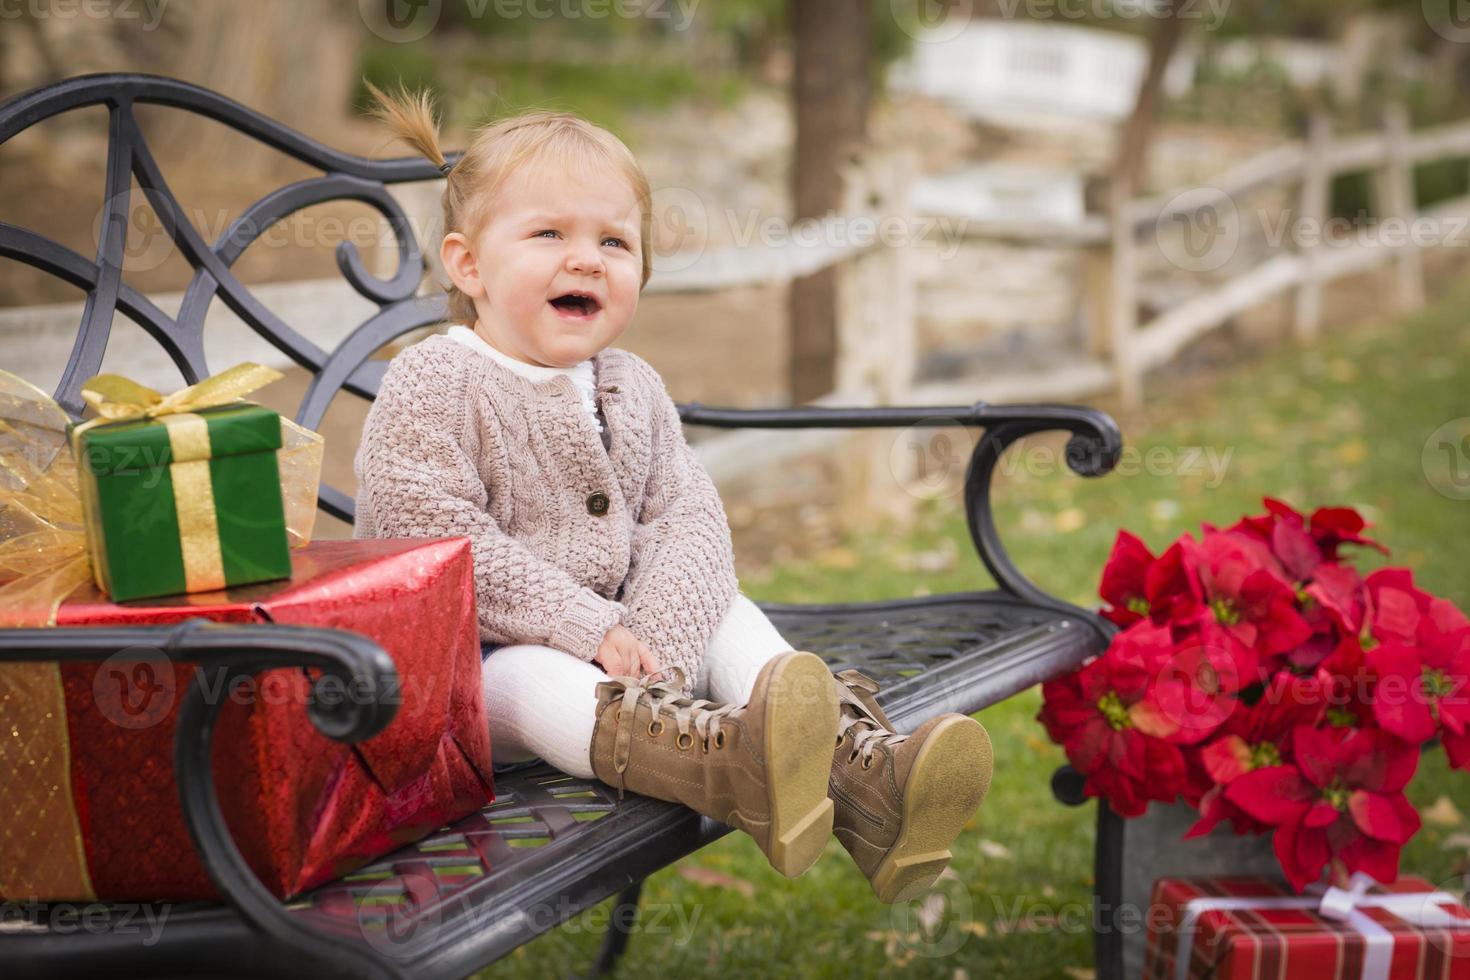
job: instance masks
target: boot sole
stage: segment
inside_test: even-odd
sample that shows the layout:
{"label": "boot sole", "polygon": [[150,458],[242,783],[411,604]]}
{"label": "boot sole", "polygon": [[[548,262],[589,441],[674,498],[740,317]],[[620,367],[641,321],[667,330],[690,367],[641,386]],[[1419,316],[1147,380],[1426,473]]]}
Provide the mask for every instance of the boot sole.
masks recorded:
{"label": "boot sole", "polygon": [[829,669],[819,656],[803,651],[773,668],[768,687],[769,697],[764,724],[764,753],[771,820],[766,854],[773,868],[789,878],[804,873],[822,855],[834,823],[834,804],[827,795],[833,756],[829,749],[838,722],[839,708]]}
{"label": "boot sole", "polygon": [[922,894],[932,886],[952,858],[949,847],[982,802],[988,790],[993,763],[991,742],[984,727],[972,717],[958,716],[936,725],[917,754],[904,788],[902,822],[897,840],[879,865],[871,881],[878,899],[886,904],[907,901]]}

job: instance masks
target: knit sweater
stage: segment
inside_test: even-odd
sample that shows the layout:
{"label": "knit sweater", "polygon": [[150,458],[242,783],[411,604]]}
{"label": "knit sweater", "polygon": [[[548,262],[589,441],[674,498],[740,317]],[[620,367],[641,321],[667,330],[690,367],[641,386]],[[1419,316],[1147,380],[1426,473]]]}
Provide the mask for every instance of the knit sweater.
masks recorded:
{"label": "knit sweater", "polygon": [[608,441],[600,416],[595,395],[596,386],[595,367],[590,357],[568,368],[536,365],[515,358],[498,350],[466,326],[456,324],[448,329],[445,335],[471,349],[492,358],[514,371],[535,381],[547,380],[559,374],[565,374],[573,381],[586,413],[592,418],[606,449]]}
{"label": "knit sweater", "polygon": [[708,642],[738,590],[729,525],[715,486],[685,440],[675,404],[653,366],[629,351],[608,347],[594,355],[598,405],[605,423],[606,449],[566,374],[536,382],[442,335],[434,335],[394,356],[367,417],[355,465],[358,480],[356,537],[469,536],[473,546],[481,638],[489,642],[546,644],[591,662],[607,630],[619,622],[653,650],[661,665],[682,667],[689,696]]}

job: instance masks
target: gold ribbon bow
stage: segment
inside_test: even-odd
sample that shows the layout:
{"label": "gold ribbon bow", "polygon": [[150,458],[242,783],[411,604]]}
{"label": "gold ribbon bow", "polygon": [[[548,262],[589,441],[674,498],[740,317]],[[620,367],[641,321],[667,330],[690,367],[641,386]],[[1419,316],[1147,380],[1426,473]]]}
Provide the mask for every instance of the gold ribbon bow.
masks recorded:
{"label": "gold ribbon bow", "polygon": [[[67,415],[48,395],[11,373],[0,371],[0,626],[54,626],[56,611],[67,595],[92,576],[74,454],[67,450]],[[73,428],[72,445],[81,432],[101,423],[174,415],[227,404],[284,376],[279,371],[248,361],[167,396],[116,374],[100,374],[84,384],[81,395],[99,416]],[[288,538],[294,548],[310,541],[324,444],[321,436],[282,417],[282,448],[278,454]]]}
{"label": "gold ribbon bow", "polygon": [[116,374],[99,374],[85,383],[82,389],[83,399],[96,410],[98,418],[77,428],[101,423],[190,412],[233,402],[283,377],[279,371],[254,362],[244,362],[167,396]]}
{"label": "gold ribbon bow", "polygon": [[[68,416],[51,397],[13,374],[0,370],[0,627],[54,626],[58,608],[70,593],[93,577],[75,459],[68,441]],[[94,897],[70,784],[70,749],[60,669],[56,663],[0,664],[0,781],[8,787],[0,811],[0,825],[38,829],[27,837],[0,834],[0,896],[6,899],[43,898],[88,900]],[[87,382],[81,393],[99,417],[75,427],[73,434],[104,422],[182,414],[229,403],[283,376],[260,364],[244,363],[167,396],[117,375],[101,374]],[[283,447],[278,454],[288,534],[293,547],[310,541],[324,443],[319,435],[282,418]]]}

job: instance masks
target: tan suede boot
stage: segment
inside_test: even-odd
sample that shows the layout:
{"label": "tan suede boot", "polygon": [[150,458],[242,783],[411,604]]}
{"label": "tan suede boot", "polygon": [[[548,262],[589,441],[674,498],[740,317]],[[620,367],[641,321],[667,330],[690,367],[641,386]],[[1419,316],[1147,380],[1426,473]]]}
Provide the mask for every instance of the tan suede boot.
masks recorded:
{"label": "tan suede boot", "polygon": [[834,676],[841,704],[829,791],[836,805],[834,832],[883,903],[893,903],[916,898],[932,886],[952,858],[949,848],[988,792],[993,766],[991,743],[983,726],[970,716],[951,712],[925,721],[910,734],[897,734],[873,696],[879,688],[873,679],[851,668]]}
{"label": "tan suede boot", "polygon": [[641,794],[682,804],[751,835],[776,870],[791,878],[801,874],[821,855],[832,829],[834,807],[826,792],[831,768],[830,737],[838,721],[837,697],[827,665],[812,652],[788,651],[765,663],[757,676],[748,704],[720,705],[678,696],[685,679],[676,667],[677,679],[655,682],[620,675],[598,684],[597,718],[590,753],[591,767],[600,780]]}

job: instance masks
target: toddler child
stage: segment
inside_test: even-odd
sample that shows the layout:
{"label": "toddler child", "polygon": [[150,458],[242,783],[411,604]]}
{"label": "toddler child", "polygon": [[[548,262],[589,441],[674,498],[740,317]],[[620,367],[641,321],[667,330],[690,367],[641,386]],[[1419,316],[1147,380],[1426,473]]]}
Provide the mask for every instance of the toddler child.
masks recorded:
{"label": "toddler child", "polygon": [[629,325],[651,271],[650,185],[631,152],[613,134],[567,112],[528,112],[482,127],[459,162],[446,163],[427,93],[388,95],[370,85],[379,119],[446,173],[441,258],[449,279],[449,327],[394,356],[367,419],[355,465],[359,483],[355,534],[361,537],[467,536],[472,541],[487,710],[495,765],[542,759],[570,774],[688,806],[750,834],[776,869],[792,877],[807,870],[834,831],[884,902],[907,899],[927,889],[947,864],[950,843],[983,800],[991,774],[990,742],[980,723],[959,713],[932,718],[907,735],[894,732],[873,697],[878,685],[855,670],[834,676],[815,653],[792,650],[762,611],[738,590],[729,528],[717,490],[683,437],[678,411],[657,371],[641,357],[611,345]]}

